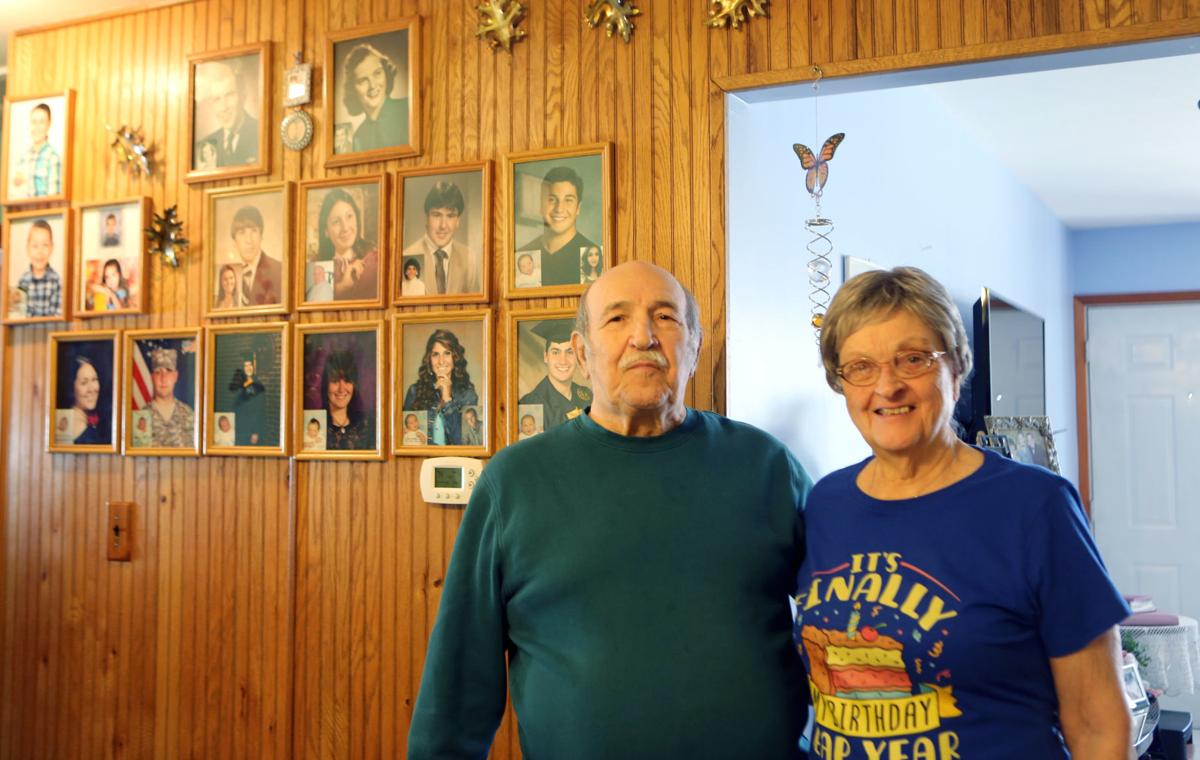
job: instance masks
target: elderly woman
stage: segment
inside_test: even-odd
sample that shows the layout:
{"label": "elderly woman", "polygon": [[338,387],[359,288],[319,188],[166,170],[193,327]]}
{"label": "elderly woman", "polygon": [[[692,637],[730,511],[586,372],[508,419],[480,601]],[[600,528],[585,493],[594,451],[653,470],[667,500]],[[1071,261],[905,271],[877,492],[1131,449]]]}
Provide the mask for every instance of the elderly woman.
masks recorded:
{"label": "elderly woman", "polygon": [[464,407],[478,405],[478,395],[469,375],[464,349],[454,332],[438,328],[429,337],[418,373],[418,380],[407,388],[402,409],[407,410],[426,410],[428,445],[463,445],[462,428],[462,411]]}
{"label": "elderly woman", "polygon": [[326,360],[321,380],[321,387],[324,397],[327,416],[326,450],[375,450],[376,444],[373,414],[363,411],[358,369],[352,351],[339,350],[331,352]]}
{"label": "elderly woman", "polygon": [[326,193],[321,205],[318,221],[319,244],[316,258],[322,261],[332,260],[334,300],[350,300],[373,299],[378,296],[378,253],[374,244],[362,237],[364,230],[362,213],[352,195],[341,188],[335,188]]}
{"label": "elderly woman", "polygon": [[971,356],[958,310],[944,288],[918,268],[901,268],[860,274],[840,288],[822,324],[821,353],[829,386],[844,395],[848,413],[874,455],[822,479],[811,493],[806,510],[807,550],[798,581],[796,641],[808,670],[815,713],[813,752],[822,757],[1077,758],[1104,760],[1128,757],[1131,726],[1119,679],[1119,644],[1115,625],[1129,613],[1096,552],[1075,489],[1062,477],[962,443],[951,428],[951,414],[962,382],[971,369]]}
{"label": "elderly woman", "polygon": [[351,116],[365,116],[353,134],[352,147],[355,152],[406,145],[408,141],[408,98],[394,98],[390,96],[400,70],[388,56],[369,44],[360,42],[347,54],[343,69],[343,105]]}

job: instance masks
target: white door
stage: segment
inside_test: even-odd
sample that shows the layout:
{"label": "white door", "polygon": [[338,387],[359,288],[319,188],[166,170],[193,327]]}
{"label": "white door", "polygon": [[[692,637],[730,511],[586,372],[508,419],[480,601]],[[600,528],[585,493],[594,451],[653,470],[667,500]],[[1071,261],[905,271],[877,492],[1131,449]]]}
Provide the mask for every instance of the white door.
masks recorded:
{"label": "white door", "polygon": [[[1089,429],[1091,457],[1092,511],[1097,542],[1111,574],[1124,594],[1151,594],[1158,609],[1200,619],[1200,302],[1094,305],[1087,307],[1087,346]],[[1164,697],[1163,708],[1188,710],[1200,722],[1200,694],[1182,697]]]}

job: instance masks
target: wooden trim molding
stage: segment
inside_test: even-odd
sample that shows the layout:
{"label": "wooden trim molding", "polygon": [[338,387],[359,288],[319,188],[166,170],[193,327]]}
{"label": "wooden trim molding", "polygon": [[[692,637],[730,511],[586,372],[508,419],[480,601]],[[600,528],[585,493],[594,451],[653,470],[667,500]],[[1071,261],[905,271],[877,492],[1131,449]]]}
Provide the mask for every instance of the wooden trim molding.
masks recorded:
{"label": "wooden trim molding", "polygon": [[1200,291],[1165,292],[1091,295],[1074,296],[1074,338],[1075,360],[1077,439],[1079,470],[1079,489],[1084,508],[1090,518],[1092,497],[1090,478],[1091,473],[1087,362],[1086,350],[1087,344],[1087,307],[1094,305],[1112,305],[1200,301]]}

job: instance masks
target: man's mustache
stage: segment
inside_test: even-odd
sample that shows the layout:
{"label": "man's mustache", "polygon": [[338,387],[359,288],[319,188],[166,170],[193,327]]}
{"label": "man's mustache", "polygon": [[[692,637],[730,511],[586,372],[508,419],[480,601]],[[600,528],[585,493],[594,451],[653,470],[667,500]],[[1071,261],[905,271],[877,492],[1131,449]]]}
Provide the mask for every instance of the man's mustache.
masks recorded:
{"label": "man's mustache", "polygon": [[650,351],[636,351],[623,357],[619,365],[619,369],[624,370],[636,363],[648,361],[653,362],[659,369],[666,369],[669,363],[663,352],[652,350]]}

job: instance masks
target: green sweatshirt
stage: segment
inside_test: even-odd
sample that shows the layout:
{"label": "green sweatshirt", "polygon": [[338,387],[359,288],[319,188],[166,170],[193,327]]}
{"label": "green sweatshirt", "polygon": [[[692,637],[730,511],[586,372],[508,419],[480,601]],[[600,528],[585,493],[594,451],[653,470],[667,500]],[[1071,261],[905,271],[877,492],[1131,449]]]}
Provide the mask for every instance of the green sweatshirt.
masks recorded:
{"label": "green sweatshirt", "polygon": [[812,482],[783,445],[763,431],[713,414],[689,410],[684,424],[658,438],[633,438],[612,434],[583,415],[534,438],[506,447],[485,468],[458,531],[409,735],[409,758],[485,758],[505,707],[507,677],[519,723],[522,752],[527,759],[650,758],[782,758],[799,756],[796,746],[806,718],[803,671],[792,641],[788,601],[803,553],[802,509]]}

